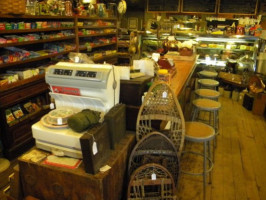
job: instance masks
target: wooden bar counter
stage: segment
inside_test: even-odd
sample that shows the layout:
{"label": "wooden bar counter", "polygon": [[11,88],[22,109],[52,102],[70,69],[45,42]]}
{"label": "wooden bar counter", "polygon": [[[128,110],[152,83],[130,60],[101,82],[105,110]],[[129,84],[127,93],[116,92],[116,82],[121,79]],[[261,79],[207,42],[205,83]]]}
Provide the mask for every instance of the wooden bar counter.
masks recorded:
{"label": "wooden bar counter", "polygon": [[171,82],[171,87],[174,91],[178,98],[180,98],[179,97],[185,88],[191,77],[195,69],[196,65],[197,56],[194,56],[195,59],[191,60],[192,61],[180,60],[174,60],[175,66],[177,71],[175,75],[172,77]]}
{"label": "wooden bar counter", "polygon": [[[82,164],[76,169],[69,169],[62,167],[58,167],[44,164],[43,161],[34,162],[31,160],[25,160],[22,155],[19,159],[19,170],[23,193],[24,196],[31,196],[43,200],[116,200],[120,200],[125,193],[127,184],[126,177],[128,158],[135,144],[135,134],[131,132],[126,134],[124,138],[120,142],[113,151],[107,163],[105,163],[112,168],[107,171],[102,173],[100,172],[94,175],[86,173]],[[37,151],[43,152],[44,151],[38,150]]]}

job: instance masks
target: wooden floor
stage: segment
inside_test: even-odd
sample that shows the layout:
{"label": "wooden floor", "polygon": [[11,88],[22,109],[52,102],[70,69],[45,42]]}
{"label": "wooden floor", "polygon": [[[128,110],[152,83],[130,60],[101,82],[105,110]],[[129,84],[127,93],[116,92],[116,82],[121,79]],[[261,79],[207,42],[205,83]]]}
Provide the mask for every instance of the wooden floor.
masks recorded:
{"label": "wooden floor", "polygon": [[[207,184],[206,200],[266,200],[266,122],[264,116],[253,115],[252,112],[247,110],[237,102],[227,98],[221,97],[219,101],[222,103],[222,108],[219,115],[220,123],[220,134],[217,138],[217,147],[215,150],[215,162],[212,177],[212,184]],[[203,200],[202,176],[193,176],[182,174],[181,173],[178,188],[178,200]],[[202,165],[202,160],[192,159],[181,159],[182,167],[187,168],[195,168],[199,169]],[[185,147],[199,150],[202,145],[189,144]]]}

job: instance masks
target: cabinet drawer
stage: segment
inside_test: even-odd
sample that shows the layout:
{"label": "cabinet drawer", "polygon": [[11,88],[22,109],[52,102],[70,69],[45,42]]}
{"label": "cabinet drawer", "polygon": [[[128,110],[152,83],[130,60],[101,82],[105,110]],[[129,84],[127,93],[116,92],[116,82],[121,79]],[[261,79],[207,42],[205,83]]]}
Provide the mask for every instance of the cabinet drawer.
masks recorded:
{"label": "cabinet drawer", "polygon": [[0,106],[2,107],[6,107],[9,105],[19,103],[19,102],[31,97],[39,94],[43,92],[48,91],[48,88],[45,82],[40,84],[34,85],[33,85],[29,87],[22,89],[18,89],[18,90],[2,96],[0,98]]}
{"label": "cabinet drawer", "polygon": [[24,123],[19,126],[14,127],[10,132],[9,134],[12,134],[13,138],[13,144],[18,144],[22,142],[27,138],[32,137],[31,134],[31,127],[28,123]]}

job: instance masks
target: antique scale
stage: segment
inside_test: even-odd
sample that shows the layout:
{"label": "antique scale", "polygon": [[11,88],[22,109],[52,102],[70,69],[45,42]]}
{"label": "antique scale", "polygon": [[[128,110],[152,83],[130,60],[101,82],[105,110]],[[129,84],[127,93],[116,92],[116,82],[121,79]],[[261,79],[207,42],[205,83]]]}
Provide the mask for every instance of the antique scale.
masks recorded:
{"label": "antique scale", "polygon": [[[51,90],[50,95],[55,101],[56,109],[69,110],[73,110],[74,112],[78,112],[84,109],[89,109],[101,112],[103,116],[115,105],[119,102],[120,82],[120,75],[117,67],[107,64],[81,64],[75,63],[59,62],[58,64],[49,66],[45,76],[45,79]],[[72,130],[65,124],[55,125],[51,124],[50,125],[45,122],[45,115],[41,120],[32,126],[33,137],[35,138],[37,148],[52,152],[56,155],[68,156],[76,158],[82,158],[82,154],[80,142],[80,139],[84,133],[77,133]]]}

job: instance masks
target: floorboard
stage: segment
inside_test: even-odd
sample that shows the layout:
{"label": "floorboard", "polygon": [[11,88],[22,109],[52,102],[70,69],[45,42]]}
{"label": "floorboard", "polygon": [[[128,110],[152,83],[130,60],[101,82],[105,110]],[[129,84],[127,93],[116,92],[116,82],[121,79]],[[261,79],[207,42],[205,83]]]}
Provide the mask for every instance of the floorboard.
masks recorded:
{"label": "floorboard", "polygon": [[[219,114],[220,126],[220,133],[217,137],[217,146],[215,150],[215,163],[212,175],[212,184],[208,184],[207,191],[206,200],[266,200],[266,161],[265,157],[266,153],[266,122],[265,117],[252,114],[252,112],[247,110],[237,102],[222,96],[219,100],[223,104]],[[192,200],[203,199],[202,177],[194,177],[189,175],[181,174],[180,181],[178,187],[178,196],[180,200]],[[182,158],[181,162],[182,168],[200,168],[201,164],[194,164],[194,162],[200,162],[200,160],[196,158]],[[199,151],[203,149],[197,144],[185,145],[185,151],[188,148],[192,150]]]}

